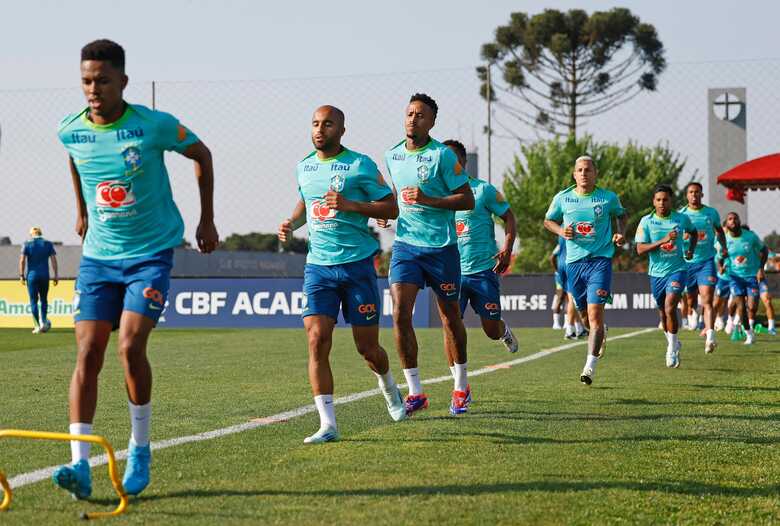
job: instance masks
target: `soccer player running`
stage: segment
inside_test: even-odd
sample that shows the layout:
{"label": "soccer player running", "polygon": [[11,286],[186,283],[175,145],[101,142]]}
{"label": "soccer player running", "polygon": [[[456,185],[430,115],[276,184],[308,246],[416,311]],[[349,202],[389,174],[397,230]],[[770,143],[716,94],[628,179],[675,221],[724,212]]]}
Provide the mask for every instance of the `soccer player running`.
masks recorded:
{"label": "soccer player running", "polygon": [[50,260],[54,275],[53,284],[58,285],[58,268],[55,249],[52,243],[42,237],[42,230],[38,227],[31,227],[30,232],[31,239],[23,244],[19,262],[19,273],[20,281],[27,286],[32,315],[34,322],[33,334],[45,333],[52,327],[48,317],[49,265]]}
{"label": "soccer player running", "polygon": [[[463,316],[469,303],[480,318],[484,333],[492,340],[500,340],[511,354],[518,351],[518,343],[509,326],[501,317],[500,290],[499,275],[506,271],[510,263],[511,255],[516,236],[516,222],[514,214],[503,196],[493,185],[469,175],[469,185],[474,195],[475,204],[473,210],[455,212],[455,217],[461,272],[460,309]],[[447,140],[442,143],[446,145],[456,154],[460,166],[465,170],[467,163],[466,149],[461,142],[454,140]],[[498,250],[495,238],[493,215],[500,217],[504,223],[505,235],[502,249]],[[453,365],[452,370],[454,376],[456,371]]]}
{"label": "soccer player running", "polygon": [[[87,108],[65,118],[60,125],[59,137],[68,153],[77,206],[76,232],[83,238],[83,251],[76,287],[75,334],[78,350],[76,366],[70,383],[69,410],[71,434],[90,434],[97,405],[98,377],[112,330],[118,328],[118,346],[129,402],[131,429],[128,458],[123,484],[127,494],[137,495],[149,484],[152,371],[147,356],[148,338],[165,306],[173,260],[173,249],[182,243],[184,222],[173,200],[168,174],[163,161],[163,152],[171,150],[193,160],[200,194],[201,217],[195,234],[200,252],[212,252],[218,244],[218,234],[213,222],[213,171],[210,150],[172,115],[125,102],[123,93],[128,81],[125,71],[125,55],[122,46],[108,40],[99,40],[87,44],[81,51],[81,86],[87,101]],[[72,464],[60,467],[53,474],[54,482],[80,499],[91,496],[89,443],[72,441]]]}
{"label": "soccer player running", "polygon": [[765,279],[764,268],[768,255],[768,249],[754,232],[742,227],[739,215],[731,211],[726,218],[725,230],[731,282],[731,293],[734,298],[737,314],[746,332],[745,345],[751,345],[755,342],[754,327],[754,321],[758,306],[759,292],[759,283]]}
{"label": "soccer player running", "polygon": [[[673,190],[669,185],[659,184],[653,191],[652,202],[655,210],[649,214],[642,217],[637,228],[635,239],[636,249],[639,255],[649,253],[650,263],[648,270],[652,292],[659,310],[667,339],[666,366],[672,368],[679,368],[681,344],[678,337],[679,324],[676,311],[679,300],[686,283],[687,261],[693,257],[699,237],[697,231],[686,214],[672,211]],[[683,235],[687,232],[690,236],[690,244],[684,253]]]}
{"label": "soccer player running", "polygon": [[455,379],[450,408],[452,414],[466,413],[472,396],[467,378],[467,338],[460,311],[459,296],[461,280],[460,263],[454,217],[456,210],[470,210],[474,208],[474,197],[468,179],[452,150],[431,137],[429,133],[434,125],[438,110],[436,102],[427,94],[414,94],[407,105],[405,122],[406,138],[384,154],[400,209],[392,254],[389,277],[393,304],[394,338],[409,390],[405,401],[407,414],[411,414],[428,407],[428,398],[422,389],[418,366],[418,344],[412,322],[412,315],[418,291],[428,285],[435,292],[444,335],[444,350]]}
{"label": "soccer player running", "polygon": [[[580,312],[583,322],[589,330],[588,355],[580,379],[583,384],[590,385],[594,377],[597,361],[605,352],[606,331],[604,320],[604,307],[611,297],[612,259],[616,246],[621,246],[626,242],[623,234],[625,212],[616,193],[596,186],[598,174],[593,160],[588,156],[582,156],[576,159],[573,172],[575,184],[555,195],[545,216],[544,225],[551,232],[566,239],[567,288]],[[613,231],[613,218],[616,224]]]}
{"label": "soccer player running", "polygon": [[345,131],[343,111],[331,106],[321,106],[313,113],[311,135],[315,150],[297,164],[297,179],[300,198],[290,218],[282,221],[277,235],[283,243],[290,239],[294,230],[308,222],[309,244],[303,288],[307,298],[303,319],[308,338],[309,361],[308,372],[316,407],[320,417],[320,429],[303,441],[308,445],[339,440],[333,403],[334,382],[329,361],[333,331],[341,308],[346,321],[352,325],[353,337],[358,351],[375,374],[393,420],[398,421],[407,418],[401,395],[390,370],[387,354],[379,344],[379,325],[380,301],[373,259],[380,246],[368,230],[368,217],[388,219],[397,217],[398,209],[391,190],[384,181],[375,163],[367,156],[343,147],[340,142]]}
{"label": "soccer player running", "polygon": [[[724,246],[716,239],[715,244],[717,278],[718,278],[715,289],[715,295],[713,301],[713,308],[715,315],[714,329],[717,331],[722,331],[726,325],[725,318],[728,312],[728,306],[730,294],[729,259],[722,256]],[[730,315],[728,323],[732,322]]]}
{"label": "soccer player running", "polygon": [[[722,248],[721,257],[727,257],[726,244],[719,214],[717,210],[702,203],[703,192],[701,184],[697,182],[692,182],[687,185],[686,192],[687,205],[680,209],[680,212],[687,216],[698,233],[698,239],[693,252],[693,257],[688,264],[686,288],[688,295],[689,308],[695,315],[697,303],[702,306],[705,326],[705,353],[712,353],[716,347],[714,324],[716,312],[713,306],[714,294],[718,279],[715,261],[715,242],[716,238]],[[693,240],[689,238],[691,245]]]}

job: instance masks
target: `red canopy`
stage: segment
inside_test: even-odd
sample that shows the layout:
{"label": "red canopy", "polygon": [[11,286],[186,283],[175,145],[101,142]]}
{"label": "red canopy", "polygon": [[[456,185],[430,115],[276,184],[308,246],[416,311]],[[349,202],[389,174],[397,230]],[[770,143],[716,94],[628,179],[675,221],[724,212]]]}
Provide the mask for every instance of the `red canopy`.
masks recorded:
{"label": "red canopy", "polygon": [[780,189],[780,154],[772,154],[745,162],[729,170],[718,176],[717,183],[723,185],[728,188],[744,192],[746,190],[755,190]]}

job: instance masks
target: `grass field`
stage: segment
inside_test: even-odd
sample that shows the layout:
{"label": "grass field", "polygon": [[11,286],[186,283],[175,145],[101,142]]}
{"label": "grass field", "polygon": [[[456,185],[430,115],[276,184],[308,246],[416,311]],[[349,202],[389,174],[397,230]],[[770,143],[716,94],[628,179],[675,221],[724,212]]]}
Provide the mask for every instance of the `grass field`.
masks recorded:
{"label": "grass field", "polygon": [[[446,413],[452,382],[427,385],[432,407],[407,422],[391,423],[380,395],[337,406],[342,442],[305,447],[301,440],[319,426],[316,413],[216,439],[161,449],[153,454],[152,484],[141,497],[132,500],[127,514],[110,523],[232,524],[780,524],[780,340],[763,335],[752,349],[729,342],[723,334],[716,354],[704,355],[701,340],[692,333],[684,333],[681,369],[664,368],[665,340],[659,330],[612,342],[590,388],[577,381],[584,359],[584,345],[473,378],[474,401],[470,414],[455,419]],[[151,355],[155,371],[153,437],[162,440],[218,429],[312,404],[306,373],[305,337],[301,330],[159,330],[152,336]],[[35,337],[26,331],[0,330],[0,428],[67,430],[67,387],[74,360],[73,335],[63,331]],[[11,512],[0,516],[1,524],[73,524],[82,510],[110,509],[115,501],[105,466],[93,468],[94,486],[92,502],[74,502],[48,480],[17,488]],[[117,449],[125,449],[130,427],[119,362],[111,355],[103,372],[95,432],[106,436]],[[70,460],[68,444],[7,439],[0,443],[0,468],[10,477]],[[338,397],[375,388],[376,382],[354,350],[349,332],[338,330],[332,357]],[[420,330],[421,372],[426,379],[447,374],[438,330]],[[469,331],[470,370],[514,359],[478,331]],[[521,357],[564,344],[559,331],[537,329],[520,331]],[[389,331],[382,331],[382,341],[390,351],[395,378],[402,378]],[[611,338],[632,330],[610,330]]]}

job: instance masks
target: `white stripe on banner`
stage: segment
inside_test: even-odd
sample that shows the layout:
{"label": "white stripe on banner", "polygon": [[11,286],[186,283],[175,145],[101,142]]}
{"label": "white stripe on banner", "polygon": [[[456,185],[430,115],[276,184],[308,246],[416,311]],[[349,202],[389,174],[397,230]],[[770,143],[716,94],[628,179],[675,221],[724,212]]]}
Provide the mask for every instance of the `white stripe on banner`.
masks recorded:
{"label": "white stripe on banner", "polygon": [[[184,444],[214,439],[282,422],[311,413],[316,412],[316,407],[312,404],[271,416],[255,419],[248,422],[197,434],[164,440],[151,443],[151,449],[159,450]],[[539,359],[561,351],[573,348],[588,343],[583,341],[578,341],[545,350],[520,358],[481,368],[468,373],[469,378],[494,372]],[[15,488],[27,485],[50,478],[52,473],[59,466],[52,466],[18,475],[8,480],[11,487]],[[336,398],[333,403],[338,405],[349,403],[381,394],[379,389],[374,389]],[[653,327],[608,338],[610,342],[616,340],[629,338],[657,330]],[[94,467],[107,464],[108,459],[106,454],[89,458],[90,465]],[[428,379],[421,382],[424,384],[434,384],[452,380],[451,376],[447,375]],[[115,452],[117,460],[127,458],[127,449]],[[398,387],[407,387],[404,383]]]}

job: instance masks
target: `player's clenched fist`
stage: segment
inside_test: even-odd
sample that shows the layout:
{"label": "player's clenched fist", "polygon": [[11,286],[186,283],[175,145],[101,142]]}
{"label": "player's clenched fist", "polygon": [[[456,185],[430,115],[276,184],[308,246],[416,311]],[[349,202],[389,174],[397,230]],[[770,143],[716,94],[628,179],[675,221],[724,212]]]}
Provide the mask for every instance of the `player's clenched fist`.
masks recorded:
{"label": "player's clenched fist", "polygon": [[278,229],[278,238],[282,243],[286,242],[292,238],[292,221],[288,218],[283,221],[280,225]]}

